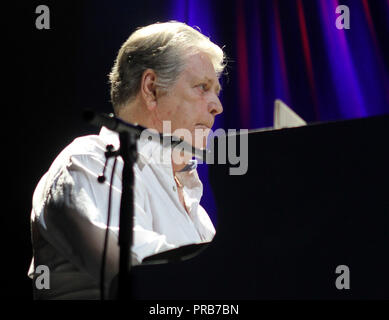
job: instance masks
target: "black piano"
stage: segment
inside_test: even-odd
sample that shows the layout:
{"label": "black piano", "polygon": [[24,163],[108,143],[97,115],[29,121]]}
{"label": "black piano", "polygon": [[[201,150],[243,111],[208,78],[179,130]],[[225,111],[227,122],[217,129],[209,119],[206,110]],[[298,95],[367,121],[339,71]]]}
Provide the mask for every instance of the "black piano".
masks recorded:
{"label": "black piano", "polygon": [[[248,133],[248,172],[244,175],[229,175],[230,163],[210,165],[210,179],[218,210],[217,233],[212,243],[186,246],[145,259],[145,265],[133,267],[130,274],[131,298],[163,300],[168,299],[224,300],[293,299],[389,299],[389,115],[375,117],[314,124],[302,127]],[[238,139],[235,135],[218,139]],[[215,154],[219,143],[215,143]]]}

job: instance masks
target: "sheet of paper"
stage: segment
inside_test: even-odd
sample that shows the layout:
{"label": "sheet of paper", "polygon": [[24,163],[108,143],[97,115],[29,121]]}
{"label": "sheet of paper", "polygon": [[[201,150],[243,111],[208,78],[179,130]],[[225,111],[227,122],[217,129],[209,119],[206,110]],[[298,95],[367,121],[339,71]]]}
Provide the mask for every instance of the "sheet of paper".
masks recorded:
{"label": "sheet of paper", "polygon": [[276,101],[275,99],[274,110],[274,129],[288,128],[293,127],[297,127],[307,125],[307,123],[282,101],[278,99]]}

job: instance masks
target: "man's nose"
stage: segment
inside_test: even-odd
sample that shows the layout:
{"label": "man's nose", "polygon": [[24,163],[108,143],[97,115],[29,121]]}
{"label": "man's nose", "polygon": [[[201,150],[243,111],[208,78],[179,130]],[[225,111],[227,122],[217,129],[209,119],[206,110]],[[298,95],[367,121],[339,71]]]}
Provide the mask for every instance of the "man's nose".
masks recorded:
{"label": "man's nose", "polygon": [[223,108],[219,98],[217,97],[216,97],[209,102],[209,112],[215,117],[217,115],[222,113],[223,112]]}

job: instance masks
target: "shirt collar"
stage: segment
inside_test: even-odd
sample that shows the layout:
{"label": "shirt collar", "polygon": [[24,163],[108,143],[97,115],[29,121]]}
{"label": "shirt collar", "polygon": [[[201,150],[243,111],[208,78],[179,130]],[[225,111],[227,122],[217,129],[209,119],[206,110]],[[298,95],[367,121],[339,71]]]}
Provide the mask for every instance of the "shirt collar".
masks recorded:
{"label": "shirt collar", "polygon": [[[165,154],[160,153],[167,150],[162,150],[160,143],[153,140],[148,140],[142,136],[137,142],[137,150],[141,160],[148,161],[157,160],[157,155],[159,152],[159,156],[161,157]],[[120,145],[120,141],[118,133],[107,128],[103,126],[100,131],[99,135],[102,139],[103,143],[108,145],[109,144],[113,145],[115,150],[119,149]],[[163,163],[162,158],[161,160],[161,164]],[[168,149],[167,147],[162,149]],[[165,159],[171,159],[170,157]],[[165,165],[168,163],[165,161]]]}
{"label": "shirt collar", "polygon": [[[138,154],[140,155],[140,159],[147,162],[159,160],[160,164],[167,165],[171,165],[171,148],[163,148],[159,141],[150,140],[142,137],[138,141]],[[120,147],[120,142],[118,133],[107,128],[103,126],[100,131],[99,135],[106,144],[112,144],[116,150]],[[184,168],[178,172],[189,172],[197,169],[198,161],[192,158]]]}

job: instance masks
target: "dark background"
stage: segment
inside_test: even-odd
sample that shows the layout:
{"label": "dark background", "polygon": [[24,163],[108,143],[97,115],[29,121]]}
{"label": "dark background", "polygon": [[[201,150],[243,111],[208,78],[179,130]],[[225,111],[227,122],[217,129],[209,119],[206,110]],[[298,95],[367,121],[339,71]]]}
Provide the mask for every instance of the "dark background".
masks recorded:
{"label": "dark background", "polygon": [[[15,2],[5,7],[2,28],[5,33],[3,40],[3,130],[4,188],[3,197],[2,232],[4,248],[2,258],[3,277],[1,294],[5,297],[31,298],[31,282],[26,276],[32,253],[30,238],[29,219],[33,190],[58,153],[78,135],[98,133],[97,129],[82,122],[82,110],[87,108],[110,113],[108,74],[120,46],[137,27],[160,21],[175,19],[199,26],[204,33],[224,48],[229,59],[228,74],[222,78],[223,87],[222,100],[225,112],[214,128],[258,128],[272,125],[273,100],[280,97],[309,122],[356,118],[389,113],[388,79],[389,59],[388,35],[389,3],[385,0],[301,1],[310,51],[304,51],[302,36],[304,28],[298,15],[299,2],[293,0],[269,1],[122,1],[116,1],[43,1]],[[351,30],[338,31],[334,26],[335,15],[332,10],[336,4],[348,4],[351,14]],[[36,30],[35,25],[35,7],[45,3],[50,9],[51,30]],[[208,210],[214,222],[217,223],[216,209],[210,188],[205,181],[205,195],[202,203]],[[200,168],[201,176],[206,180],[207,168]]]}

